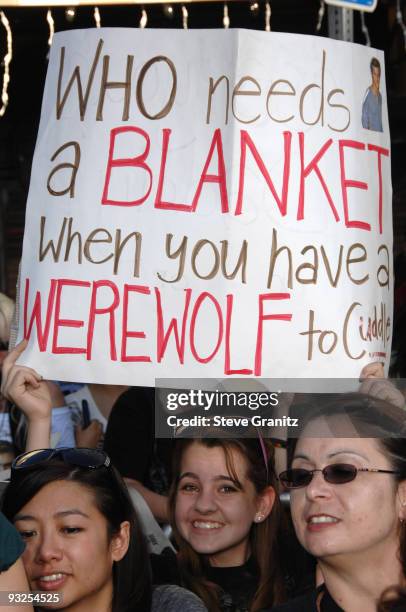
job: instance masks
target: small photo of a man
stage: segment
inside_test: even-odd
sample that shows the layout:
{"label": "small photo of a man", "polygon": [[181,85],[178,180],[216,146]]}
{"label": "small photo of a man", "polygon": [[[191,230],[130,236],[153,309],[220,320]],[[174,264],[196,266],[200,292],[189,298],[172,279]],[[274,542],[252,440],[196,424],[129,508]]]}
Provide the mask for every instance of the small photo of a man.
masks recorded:
{"label": "small photo of a man", "polygon": [[364,98],[362,108],[362,127],[366,129],[381,132],[383,131],[382,122],[382,96],[379,90],[380,86],[381,66],[379,60],[373,56],[370,63],[370,67],[372,83],[367,89]]}

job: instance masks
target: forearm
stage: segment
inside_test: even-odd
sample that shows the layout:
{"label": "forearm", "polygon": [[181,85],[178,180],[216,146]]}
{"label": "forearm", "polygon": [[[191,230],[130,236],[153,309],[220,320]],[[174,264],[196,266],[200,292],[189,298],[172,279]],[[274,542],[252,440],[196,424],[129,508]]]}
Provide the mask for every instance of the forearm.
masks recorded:
{"label": "forearm", "polygon": [[148,505],[152,513],[158,522],[165,523],[169,523],[168,499],[166,496],[158,494],[154,492],[147,488],[138,481],[131,480],[126,481],[132,486],[141,494]]}
{"label": "forearm", "polygon": [[49,448],[50,444],[51,422],[51,416],[33,420],[27,419],[27,424],[28,432],[27,430],[26,452],[44,448]]}

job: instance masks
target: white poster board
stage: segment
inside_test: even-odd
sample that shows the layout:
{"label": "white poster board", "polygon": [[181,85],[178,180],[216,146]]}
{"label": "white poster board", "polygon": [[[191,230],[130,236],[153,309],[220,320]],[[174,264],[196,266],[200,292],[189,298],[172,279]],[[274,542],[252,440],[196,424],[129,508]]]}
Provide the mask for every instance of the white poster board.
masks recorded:
{"label": "white poster board", "polygon": [[[392,326],[392,244],[390,150],[383,54],[370,48],[316,37],[240,30],[145,30],[105,28],[57,33],[52,46],[28,201],[21,280],[19,335],[30,339],[23,359],[48,378],[123,384],[153,385],[156,377],[356,377],[367,362],[389,361]],[[373,89],[371,59],[380,63],[378,88]]]}

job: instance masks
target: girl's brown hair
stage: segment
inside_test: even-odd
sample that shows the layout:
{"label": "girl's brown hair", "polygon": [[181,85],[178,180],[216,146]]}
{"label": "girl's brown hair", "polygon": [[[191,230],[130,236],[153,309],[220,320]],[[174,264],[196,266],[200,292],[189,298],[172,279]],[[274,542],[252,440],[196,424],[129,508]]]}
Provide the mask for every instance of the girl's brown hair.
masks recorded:
{"label": "girl's brown hair", "polygon": [[[205,571],[209,565],[207,556],[197,553],[181,535],[175,521],[176,500],[183,453],[193,444],[197,443],[209,448],[219,447],[223,449],[228,470],[232,478],[238,481],[233,463],[233,452],[238,452],[245,459],[247,466],[246,476],[253,484],[259,495],[269,486],[277,490],[277,481],[274,470],[273,449],[267,445],[262,446],[259,438],[231,439],[209,438],[202,439],[181,439],[176,442],[173,461],[173,480],[169,497],[170,518],[175,538],[179,548],[178,563],[183,586],[197,594],[204,602],[210,612],[220,612],[220,588],[206,578]],[[257,589],[250,604],[250,612],[255,612],[281,602],[284,598],[278,550],[279,546],[278,538],[281,515],[279,498],[277,493],[272,510],[268,517],[261,523],[253,523],[250,534],[251,554],[258,570],[259,577]]]}

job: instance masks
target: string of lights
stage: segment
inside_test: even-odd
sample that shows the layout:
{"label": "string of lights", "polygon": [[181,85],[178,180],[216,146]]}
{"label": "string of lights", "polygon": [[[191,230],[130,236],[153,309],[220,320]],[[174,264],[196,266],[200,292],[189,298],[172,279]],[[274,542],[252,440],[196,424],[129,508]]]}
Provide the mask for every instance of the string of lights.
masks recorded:
{"label": "string of lights", "polygon": [[94,9],[94,14],[95,24],[97,28],[100,28],[101,26],[101,18],[99,9],[96,5]]}
{"label": "string of lights", "polygon": [[185,5],[182,5],[182,21],[183,29],[188,29],[188,11]]}
{"label": "string of lights", "polygon": [[326,5],[324,0],[320,0],[320,5],[318,13],[318,19],[316,27],[316,32],[320,32],[324,18]]}
{"label": "string of lights", "polygon": [[367,28],[365,20],[365,16],[363,12],[360,12],[361,24],[361,28],[363,33],[365,37],[365,42],[366,46],[370,47],[371,45],[371,41],[368,28]]}
{"label": "string of lights", "polygon": [[[97,0],[97,7],[93,0],[0,0],[2,9],[9,7],[47,7],[46,18],[49,30],[48,45],[51,46],[55,30],[51,7],[65,7],[65,17],[68,22],[73,22],[76,17],[78,8],[82,6],[94,6],[93,14],[95,25],[98,29],[102,26],[99,6],[137,4],[142,8],[138,26],[143,29],[148,26],[148,15],[145,0]],[[0,9],[1,22],[6,31],[7,39],[7,49],[2,61],[3,73],[3,83],[2,87],[0,117],[4,115],[9,100],[8,95],[8,87],[10,80],[10,65],[12,58],[12,33],[10,24],[3,10]],[[173,4],[181,3],[181,26],[186,30],[189,26],[189,12],[188,7],[194,3],[204,2],[216,2],[220,0],[173,0],[169,3],[164,3],[159,0],[148,0],[148,5],[162,4],[164,13],[167,18],[172,19],[175,14]],[[248,10],[254,18],[258,17],[260,10],[264,12],[264,28],[266,32],[271,32],[271,19],[272,15],[271,0],[251,0],[248,4]],[[242,3],[243,0],[226,0],[223,5],[222,25],[227,30],[231,24],[229,4],[235,2]],[[396,20],[402,30],[406,49],[406,27],[403,19],[402,0],[396,0]],[[326,0],[320,0],[315,32],[320,33],[326,11]],[[365,38],[365,44],[371,47],[371,41],[368,29],[366,25],[364,13],[360,11],[361,28]]]}
{"label": "string of lights", "polygon": [[271,6],[269,1],[267,1],[265,7],[265,31],[270,32],[271,30]]}
{"label": "string of lights", "polygon": [[228,8],[228,4],[226,3],[224,4],[223,13],[223,25],[225,29],[228,29],[230,26],[230,21]]}
{"label": "string of lights", "polygon": [[142,9],[142,11],[139,26],[142,29],[146,28],[148,23],[148,17],[146,9]]}
{"label": "string of lights", "polygon": [[49,31],[48,43],[49,47],[52,45],[53,38],[55,31],[54,20],[53,18],[51,9],[48,9],[46,17],[47,23],[48,23]]}
{"label": "string of lights", "polygon": [[8,91],[8,87],[10,80],[10,64],[12,60],[12,32],[10,27],[9,22],[4,12],[0,10],[0,20],[6,31],[7,41],[7,50],[5,55],[3,59],[4,70],[3,75],[3,79],[2,92],[1,99],[2,105],[0,109],[0,117],[4,116],[9,100]]}

